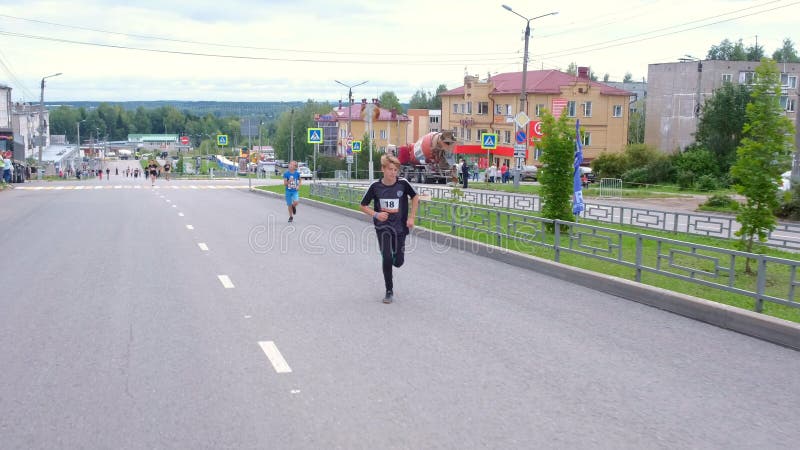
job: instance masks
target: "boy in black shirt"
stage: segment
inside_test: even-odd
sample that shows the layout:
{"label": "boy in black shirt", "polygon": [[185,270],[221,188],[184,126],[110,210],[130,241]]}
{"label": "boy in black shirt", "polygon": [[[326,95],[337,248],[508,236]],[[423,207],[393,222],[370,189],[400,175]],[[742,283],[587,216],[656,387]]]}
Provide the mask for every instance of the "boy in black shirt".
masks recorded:
{"label": "boy in black shirt", "polygon": [[[404,262],[404,249],[406,236],[414,225],[419,199],[416,192],[407,180],[398,177],[400,162],[394,155],[382,155],[381,160],[383,177],[371,184],[361,201],[361,211],[373,218],[382,259],[382,267],[386,291],[383,303],[391,303],[393,299],[393,289],[392,266],[401,267]],[[410,214],[408,203],[411,198],[411,207]],[[369,207],[370,203],[374,203],[374,207]]]}

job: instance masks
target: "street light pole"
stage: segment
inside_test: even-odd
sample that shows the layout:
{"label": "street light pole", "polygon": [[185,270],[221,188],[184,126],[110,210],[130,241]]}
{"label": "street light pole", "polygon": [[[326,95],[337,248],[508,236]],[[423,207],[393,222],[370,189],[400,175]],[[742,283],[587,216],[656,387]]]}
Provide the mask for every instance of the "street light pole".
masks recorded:
{"label": "street light pole", "polygon": [[39,143],[38,158],[37,177],[40,181],[43,177],[42,162],[42,157],[44,134],[44,106],[43,99],[45,83],[45,79],[62,75],[62,73],[57,73],[50,75],[46,76],[41,79],[40,104],[39,119]]}
{"label": "street light pole", "polygon": [[[365,84],[369,81],[364,81],[356,84],[350,85],[341,82],[337,80],[333,80],[337,83],[343,86],[348,88],[348,122],[347,135],[346,139],[352,139],[352,127],[351,129],[352,121],[352,102],[353,98],[352,93],[352,88]],[[350,163],[348,163],[348,179],[350,174]]]}
{"label": "street light pole", "polygon": [[[558,14],[558,12],[552,12],[531,18],[528,18],[514,11],[510,6],[503,4],[502,7],[525,20],[526,24],[524,39],[524,49],[522,79],[520,98],[520,105],[519,112],[524,114],[527,102],[527,94],[526,90],[527,76],[528,50],[529,48],[530,26],[530,22],[533,20],[544,17]],[[517,169],[514,174],[514,186],[516,189],[519,185],[519,176],[520,162],[521,158],[517,158]],[[527,149],[527,136],[526,138],[526,151]]]}

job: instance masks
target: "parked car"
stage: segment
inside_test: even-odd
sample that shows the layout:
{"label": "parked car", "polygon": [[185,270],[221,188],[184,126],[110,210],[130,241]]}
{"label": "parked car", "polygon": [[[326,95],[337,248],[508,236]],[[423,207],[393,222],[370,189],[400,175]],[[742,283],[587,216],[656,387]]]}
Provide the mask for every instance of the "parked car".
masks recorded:
{"label": "parked car", "polygon": [[301,179],[312,179],[313,177],[312,171],[307,167],[305,166],[298,169],[300,176]]}
{"label": "parked car", "polygon": [[538,170],[537,166],[533,165],[527,165],[521,167],[520,174],[520,180],[523,181],[527,179],[531,179],[536,182],[538,178]]}

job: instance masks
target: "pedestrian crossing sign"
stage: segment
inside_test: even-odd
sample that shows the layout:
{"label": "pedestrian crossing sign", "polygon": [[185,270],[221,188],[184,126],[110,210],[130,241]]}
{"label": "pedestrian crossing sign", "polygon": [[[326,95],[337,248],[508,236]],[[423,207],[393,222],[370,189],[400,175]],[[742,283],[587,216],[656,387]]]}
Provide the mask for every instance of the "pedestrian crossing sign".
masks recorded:
{"label": "pedestrian crossing sign", "polygon": [[228,144],[228,135],[217,135],[217,142],[218,146],[227,146]]}
{"label": "pedestrian crossing sign", "polygon": [[493,150],[497,148],[498,134],[496,133],[483,133],[481,141],[481,149],[488,149]]}
{"label": "pedestrian crossing sign", "polygon": [[323,128],[308,128],[307,133],[307,143],[316,144],[322,143],[323,137]]}
{"label": "pedestrian crossing sign", "polygon": [[361,152],[362,148],[362,141],[353,141],[352,144],[352,152]]}

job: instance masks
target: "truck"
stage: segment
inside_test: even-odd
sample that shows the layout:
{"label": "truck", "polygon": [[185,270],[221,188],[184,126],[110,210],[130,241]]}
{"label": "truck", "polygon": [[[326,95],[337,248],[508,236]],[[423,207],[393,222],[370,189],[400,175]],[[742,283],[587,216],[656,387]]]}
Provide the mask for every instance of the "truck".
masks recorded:
{"label": "truck", "polygon": [[454,152],[457,142],[453,131],[442,131],[428,133],[424,135],[412,145],[401,146],[397,148],[397,155],[401,164],[400,175],[410,181],[421,183],[444,183],[455,178],[457,180]]}

